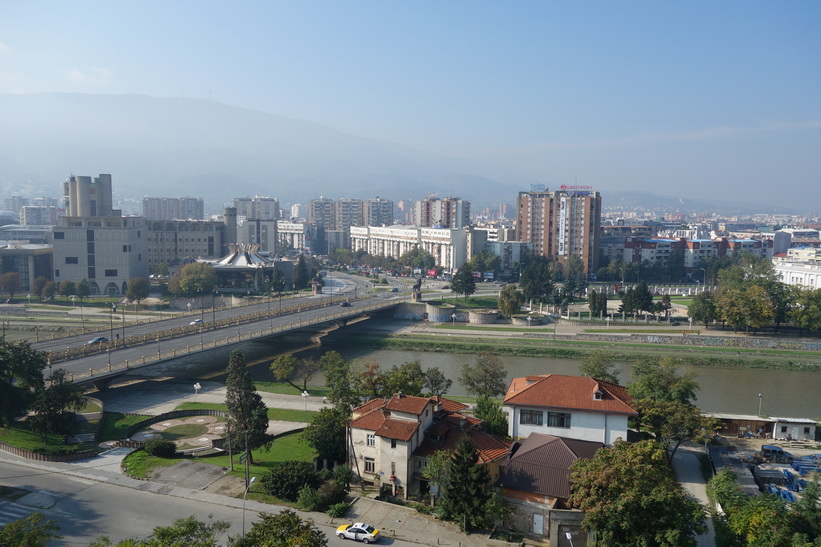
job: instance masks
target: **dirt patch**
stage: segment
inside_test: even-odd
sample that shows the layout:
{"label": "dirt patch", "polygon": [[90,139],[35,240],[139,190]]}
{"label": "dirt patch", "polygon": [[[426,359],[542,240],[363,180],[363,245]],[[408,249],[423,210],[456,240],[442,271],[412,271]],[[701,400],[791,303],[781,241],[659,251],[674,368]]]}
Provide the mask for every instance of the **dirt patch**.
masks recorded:
{"label": "dirt patch", "polygon": [[149,478],[151,480],[194,489],[204,489],[224,476],[225,472],[220,466],[190,461],[183,461],[168,467],[157,467],[151,474]]}
{"label": "dirt patch", "polygon": [[244,478],[235,476],[225,475],[204,489],[206,492],[224,495],[232,497],[240,497],[243,495],[245,487]]}

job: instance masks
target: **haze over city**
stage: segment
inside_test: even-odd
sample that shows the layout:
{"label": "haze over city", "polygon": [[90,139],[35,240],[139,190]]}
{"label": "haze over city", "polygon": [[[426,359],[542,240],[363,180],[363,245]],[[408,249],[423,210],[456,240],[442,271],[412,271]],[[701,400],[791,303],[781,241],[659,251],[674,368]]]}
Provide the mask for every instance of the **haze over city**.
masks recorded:
{"label": "haze over city", "polygon": [[[0,9],[0,111],[16,130],[26,124],[8,95],[54,93],[114,95],[137,94],[155,98],[190,98],[313,123],[384,146],[397,146],[406,160],[410,149],[448,166],[440,178],[442,193],[449,193],[448,173],[479,177],[488,188],[499,182],[498,201],[513,201],[516,189],[527,189],[530,183],[588,185],[607,192],[639,191],[698,200],[742,201],[763,206],[814,210],[819,198],[821,111],[817,62],[821,9],[816,2],[773,2],[660,4],[648,2],[629,3],[473,2],[424,3],[252,2],[235,5],[216,2],[66,3],[8,3]],[[73,120],[67,107],[67,118],[30,119],[28,131],[42,137],[45,155],[66,141],[61,130],[75,133],[72,153],[40,170],[35,157],[3,157],[14,171],[0,174],[6,184],[22,182],[20,177],[51,179],[55,187],[69,172],[114,174],[120,192],[139,193],[148,170],[155,172],[153,183],[172,187],[185,177],[180,166],[153,165],[134,156],[134,170],[111,164],[104,148],[79,152],[85,136],[99,132],[103,119]],[[279,180],[273,171],[268,180],[254,180],[256,174],[238,178],[237,185],[250,180],[256,185],[248,190],[234,186],[216,199],[230,200],[238,193],[293,191],[295,173]],[[361,191],[402,199],[417,179],[387,178],[369,172]],[[309,183],[326,175],[316,171],[291,199],[306,200],[322,192]],[[133,134],[135,152],[153,137]],[[129,127],[111,127],[107,131],[128,134]],[[195,166],[187,166],[190,179],[199,176]],[[177,179],[162,179],[167,166]]]}

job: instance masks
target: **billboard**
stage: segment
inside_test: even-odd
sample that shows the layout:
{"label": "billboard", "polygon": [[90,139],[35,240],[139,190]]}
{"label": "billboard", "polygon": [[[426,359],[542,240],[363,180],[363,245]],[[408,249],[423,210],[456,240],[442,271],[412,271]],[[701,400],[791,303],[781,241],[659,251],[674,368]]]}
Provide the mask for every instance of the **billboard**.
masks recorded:
{"label": "billboard", "polygon": [[568,206],[569,198],[563,195],[559,200],[559,218],[557,240],[557,255],[562,256],[566,256],[567,252],[566,248],[567,230],[567,226]]}

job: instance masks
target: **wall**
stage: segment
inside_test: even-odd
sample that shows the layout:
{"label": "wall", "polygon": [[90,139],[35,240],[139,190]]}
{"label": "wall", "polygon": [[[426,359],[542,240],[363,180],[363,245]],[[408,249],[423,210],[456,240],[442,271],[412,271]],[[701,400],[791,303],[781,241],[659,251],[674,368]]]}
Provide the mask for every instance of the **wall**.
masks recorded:
{"label": "wall", "polygon": [[[521,407],[515,407],[511,421],[511,429],[513,438],[526,438],[533,432],[569,438],[611,444],[618,438],[627,439],[627,416],[569,410],[563,411],[571,414],[571,428],[547,427],[547,410],[542,408],[531,408],[534,410],[543,411],[543,426],[518,423]],[[591,399],[591,405],[596,402]]]}

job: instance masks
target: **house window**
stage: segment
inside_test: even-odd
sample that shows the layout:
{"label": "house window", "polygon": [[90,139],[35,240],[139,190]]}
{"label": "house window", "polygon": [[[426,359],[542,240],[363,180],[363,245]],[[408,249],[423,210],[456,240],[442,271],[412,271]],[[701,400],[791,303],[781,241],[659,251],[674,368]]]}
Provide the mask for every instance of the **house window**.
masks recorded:
{"label": "house window", "polygon": [[525,425],[535,425],[539,426],[543,425],[543,411],[531,410],[524,409],[520,411],[520,424]]}
{"label": "house window", "polygon": [[396,463],[392,461],[391,464],[391,475],[394,476],[396,475]]}
{"label": "house window", "polygon": [[65,233],[63,232],[54,232],[53,234],[53,238],[56,239],[61,239],[61,240],[65,238]]}
{"label": "house window", "polygon": [[555,412],[548,412],[548,426],[553,427],[570,428],[571,424],[571,414],[567,413]]}
{"label": "house window", "polygon": [[79,262],[78,257],[65,257],[65,263],[68,264],[78,264]]}
{"label": "house window", "polygon": [[810,433],[810,427],[804,427],[803,431],[805,435],[811,434]]}
{"label": "house window", "polygon": [[391,439],[391,448],[394,449],[396,448],[397,442],[396,444],[396,439]]}
{"label": "house window", "polygon": [[375,471],[375,460],[372,458],[365,458],[364,469],[366,473],[374,473]]}
{"label": "house window", "polygon": [[598,390],[594,392],[594,400],[602,400],[602,392]]}
{"label": "house window", "polygon": [[371,447],[375,446],[375,435],[373,434],[367,434],[367,446],[371,446]]}
{"label": "house window", "polygon": [[105,276],[108,277],[115,277],[118,275],[118,271],[115,269],[106,269],[105,272]]}
{"label": "house window", "polygon": [[783,433],[787,433],[787,428],[788,430],[787,426],[781,426],[781,432]]}

